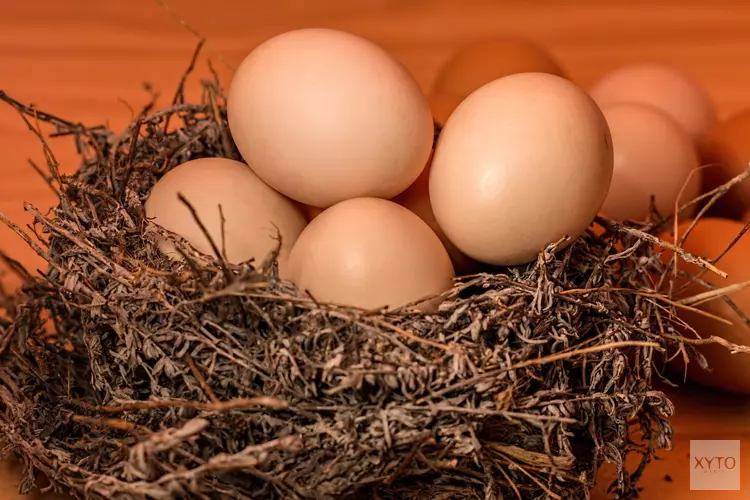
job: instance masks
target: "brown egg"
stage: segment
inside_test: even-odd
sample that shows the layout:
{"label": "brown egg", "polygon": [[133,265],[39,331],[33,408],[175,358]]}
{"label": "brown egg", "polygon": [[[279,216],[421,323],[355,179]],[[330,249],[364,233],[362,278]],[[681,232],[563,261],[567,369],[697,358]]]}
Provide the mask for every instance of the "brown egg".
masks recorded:
{"label": "brown egg", "polygon": [[[312,221],[299,237],[289,257],[290,276],[300,289],[307,290],[319,301],[370,309],[386,306],[397,307],[431,296],[439,294],[451,288],[454,272],[449,256],[439,239],[426,223],[409,210],[393,202],[375,198],[358,198],[345,201],[327,209]],[[431,309],[437,302],[429,301],[424,308]]]}
{"label": "brown egg", "polygon": [[[19,489],[22,479],[22,466],[16,459],[5,459],[0,462],[0,500],[57,500],[72,499],[68,496],[54,493],[41,493],[39,489],[34,489],[29,494],[23,495],[19,493]],[[40,474],[36,481],[37,488],[43,488],[48,486],[49,482]]]}
{"label": "brown egg", "polygon": [[438,75],[432,89],[432,93],[451,96],[462,99],[484,85],[496,79],[513,74],[530,72],[539,73],[546,73],[562,77],[567,76],[552,56],[536,44],[528,40],[509,38],[477,42],[467,45],[454,54],[443,66]]}
{"label": "brown egg", "polygon": [[[615,220],[628,220],[645,221],[649,215],[651,196],[655,197],[656,210],[663,216],[668,216],[674,213],[675,204],[681,192],[680,205],[692,200],[698,196],[700,189],[700,178],[699,161],[695,147],[690,137],[674,120],[655,108],[636,104],[623,103],[603,106],[602,110],[607,121],[612,137],[614,153],[614,170],[611,186],[602,210]],[[691,216],[692,212],[682,212],[681,217]]]}
{"label": "brown egg", "polygon": [[[716,164],[705,169],[704,176],[704,191],[709,191],[724,184],[750,167],[750,108],[737,114],[722,122],[718,123],[708,136],[704,144],[705,160],[708,165]],[[735,186],[719,199],[712,209],[712,213],[716,215],[731,218],[740,218],[744,211],[750,209],[750,180],[746,180]]]}
{"label": "brown egg", "polygon": [[606,197],[612,175],[613,155],[609,130],[600,109],[586,93],[568,80],[553,75],[538,73],[522,73],[495,80],[476,91],[460,104],[448,120],[438,139],[430,172],[429,194],[435,218],[446,235],[463,253],[480,262],[495,265],[515,265],[533,261],[546,246],[567,236],[573,239],[582,234],[597,214]]}
{"label": "brown egg", "polygon": [[593,86],[590,93],[600,106],[625,102],[649,105],[659,109],[672,118],[686,130],[694,140],[701,140],[713,126],[716,120],[716,114],[713,104],[704,90],[694,81],[678,69],[664,65],[652,63],[643,63],[623,67],[606,75]]}
{"label": "brown egg", "polygon": [[[711,371],[702,370],[694,359],[687,365],[687,374],[690,379],[704,385],[731,392],[750,394],[750,354],[732,354],[724,347],[712,343],[698,347],[700,351],[706,358]],[[717,336],[736,344],[750,346],[750,329],[723,299],[718,298],[695,306],[703,311],[731,322],[731,326],[694,312],[678,309],[679,318],[689,324],[696,332],[685,331],[684,336],[689,338]],[[700,220],[688,236],[682,247],[687,251],[702,258],[714,259],[720,255],[743,228],[743,224],[735,221],[717,218],[706,218]],[[702,279],[718,288],[750,281],[750,235],[746,235],[724,256],[715,264],[729,276],[725,279],[711,272],[703,273]],[[727,295],[744,315],[750,315],[750,288],[745,288]],[[678,298],[691,297],[709,290],[691,282]],[[697,275],[701,269],[678,258],[678,268],[693,276]],[[683,235],[691,221],[686,221],[678,226],[678,235]],[[685,371],[680,355],[674,364],[680,374]],[[674,236],[667,233],[660,236],[664,241],[674,242]],[[667,263],[673,254],[664,251],[663,260]],[[686,281],[681,280],[674,285],[676,290]]]}
{"label": "brown egg", "polygon": [[429,181],[430,163],[428,163],[419,178],[403,193],[392,200],[410,210],[422,219],[438,236],[448,252],[457,275],[464,275],[473,273],[479,271],[480,264],[464,254],[447,238],[437,222],[433,212],[429,196]]}
{"label": "brown egg", "polygon": [[434,125],[429,107],[420,87],[405,67],[384,50],[371,42],[351,34],[331,29],[302,29],[281,34],[266,41],[250,53],[237,69],[230,86],[227,104],[228,121],[233,138],[244,159],[262,180],[281,193],[304,204],[324,208],[349,198],[367,196],[390,198],[404,191],[418,176],[430,153],[434,136]]}
{"label": "brown egg", "polygon": [[432,94],[428,96],[428,100],[433,116],[435,122],[441,126],[443,126],[451,114],[461,102],[463,98],[448,94]]}
{"label": "brown egg", "polygon": [[[210,244],[186,206],[177,198],[181,193],[195,209],[201,221],[220,251],[222,247],[222,224],[220,206],[224,217],[224,251],[229,262],[239,263],[254,259],[257,266],[277,247],[277,234],[282,236],[282,245],[279,257],[279,265],[282,275],[287,255],[306,223],[304,216],[292,202],[262,182],[246,164],[222,158],[204,158],[190,161],[180,165],[165,174],[154,186],[145,203],[146,215],[159,226],[187,240],[198,251],[213,256],[213,251]],[[171,241],[164,241],[160,246],[161,250],[172,257],[180,257]]]}
{"label": "brown egg", "polygon": [[311,221],[321,213],[325,210],[321,208],[308,205],[300,204],[303,212],[308,222]]}

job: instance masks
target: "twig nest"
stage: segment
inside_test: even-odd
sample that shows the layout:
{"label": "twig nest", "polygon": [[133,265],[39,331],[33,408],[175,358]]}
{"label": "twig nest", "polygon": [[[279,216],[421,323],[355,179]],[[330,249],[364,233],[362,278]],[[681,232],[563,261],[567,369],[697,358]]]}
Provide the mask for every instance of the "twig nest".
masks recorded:
{"label": "twig nest", "polygon": [[[118,141],[107,128],[87,128],[40,112],[0,94],[23,115],[52,123],[60,135],[74,135],[82,155],[81,168],[72,176],[60,176],[52,157],[49,164],[62,199],[49,214],[27,207],[46,236],[37,241],[5,217],[0,217],[50,264],[41,277],[26,273],[23,292],[7,304],[9,319],[0,321],[0,434],[5,438],[4,449],[21,457],[28,478],[43,472],[54,488],[80,499],[206,498],[326,500],[397,498],[404,500],[530,498],[585,498],[605,460],[617,467],[616,493],[624,498],[634,493],[637,476],[624,463],[638,434],[650,435],[650,445],[638,450],[641,468],[654,459],[657,449],[670,447],[672,403],[652,385],[655,355],[682,337],[669,335],[675,304],[652,290],[652,276],[662,276],[665,268],[651,244],[659,240],[638,228],[600,219],[606,231],[571,240],[567,247],[550,245],[531,263],[458,279],[437,309],[364,310],[327,303],[344,294],[374,308],[447,289],[452,273],[450,258],[437,237],[419,217],[393,202],[366,198],[344,202],[318,215],[298,237],[298,245],[323,234],[323,245],[298,262],[293,250],[288,260],[303,288],[278,278],[273,267],[246,262],[236,247],[225,261],[216,251],[196,260],[189,251],[179,263],[164,257],[150,238],[148,216],[156,187],[199,158],[219,157],[237,161],[241,157],[229,140],[225,101],[215,83],[204,82],[204,103],[185,103],[179,92],[173,107],[140,117]],[[173,186],[168,190],[166,209],[154,212],[164,225],[188,206],[171,196],[182,191],[211,236],[224,234],[227,250],[241,234],[225,207],[225,230],[221,232],[215,201],[201,206],[200,193]],[[500,244],[527,243],[534,225],[509,226],[493,233],[506,211],[496,207],[480,217]],[[593,114],[579,147],[586,155],[575,172],[608,156],[605,135]],[[346,280],[346,272],[377,272],[382,290],[361,290]],[[526,202],[545,200],[540,192],[515,185],[523,193],[519,208],[538,215]],[[242,165],[221,160],[249,190],[255,189]],[[179,227],[197,246],[205,243],[192,225]],[[383,228],[377,214],[386,212],[404,223]],[[572,189],[564,195],[571,203],[590,194]],[[523,113],[551,105],[539,95],[538,106],[521,106]],[[299,221],[279,230],[292,240]],[[554,213],[576,212],[561,202]],[[539,137],[551,141],[568,128]],[[532,149],[520,143],[521,157]],[[553,178],[565,171],[544,170]],[[286,205],[275,196],[266,203]]]}

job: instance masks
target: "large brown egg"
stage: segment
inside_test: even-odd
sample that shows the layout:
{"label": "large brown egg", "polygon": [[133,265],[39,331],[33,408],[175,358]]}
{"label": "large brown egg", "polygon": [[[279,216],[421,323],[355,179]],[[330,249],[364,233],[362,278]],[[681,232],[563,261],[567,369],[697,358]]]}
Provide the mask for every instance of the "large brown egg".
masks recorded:
{"label": "large brown egg", "polygon": [[610,104],[627,102],[652,106],[660,110],[672,118],[686,130],[694,140],[701,140],[713,126],[716,120],[716,112],[713,104],[706,93],[700,85],[680,70],[666,65],[651,63],[643,63],[622,67],[604,76],[592,87],[590,93],[601,107]]}
{"label": "large brown egg", "polygon": [[22,465],[16,459],[4,459],[0,464],[0,500],[58,500],[73,499],[70,496],[48,492],[42,493],[39,488],[47,487],[49,483],[41,473],[35,482],[37,487],[26,495],[19,492],[21,485],[24,480]]}
{"label": "large brown egg", "polygon": [[[214,256],[211,245],[185,204],[177,197],[180,193],[193,206],[214,242],[226,255],[227,260],[232,263],[240,263],[253,259],[258,266],[278,245],[278,234],[282,239],[279,260],[279,267],[282,274],[289,251],[306,224],[306,220],[299,209],[289,200],[261,181],[246,164],[221,158],[204,158],[190,161],[180,165],[165,174],[154,186],[145,203],[146,215],[163,228],[187,240],[197,251]],[[169,256],[180,257],[171,241],[163,241],[159,247]],[[225,220],[222,238],[222,213]]]}
{"label": "large brown egg", "polygon": [[[703,370],[694,359],[687,366],[687,374],[690,379],[704,385],[731,392],[750,394],[750,354],[732,354],[724,347],[713,343],[698,347],[707,360],[711,371]],[[731,326],[694,312],[678,308],[678,316],[696,331],[685,331],[684,335],[689,338],[718,336],[734,344],[750,346],[750,328],[721,297],[695,306],[703,311],[731,322]],[[703,258],[714,259],[720,255],[741,231],[744,225],[740,222],[717,218],[706,218],[700,220],[688,236],[683,246],[686,251]],[[728,274],[728,278],[723,278],[711,272],[706,272],[701,276],[703,280],[718,288],[723,288],[731,285],[750,281],[750,236],[745,235],[716,263],[717,267]],[[745,288],[727,295],[744,315],[750,315],[750,288]],[[691,297],[709,290],[705,287],[690,282],[677,298]],[[697,276],[701,269],[678,258],[678,268],[693,276]],[[678,235],[683,235],[691,221],[686,221],[678,226]],[[684,366],[680,356],[675,360],[679,373],[683,373]],[[667,233],[660,236],[667,241],[674,242],[674,236]],[[663,257],[666,263],[671,257],[671,252],[664,252]],[[679,279],[674,288],[679,289],[686,281]]]}
{"label": "large brown egg", "polygon": [[[369,309],[386,306],[397,307],[442,293],[451,288],[454,272],[450,258],[437,235],[416,215],[407,209],[391,201],[374,198],[359,198],[345,201],[329,208],[315,218],[301,234],[289,257],[290,279],[320,301]],[[428,309],[436,304],[432,301],[426,305]]]}
{"label": "large brown egg", "polygon": [[436,118],[442,124],[463,99],[482,86],[496,79],[514,74],[535,72],[546,73],[562,77],[566,76],[564,71],[553,57],[541,47],[532,41],[518,38],[502,38],[471,43],[459,49],[440,69],[431,91],[431,99],[438,104]]}
{"label": "large brown egg", "polygon": [[[750,167],[750,110],[744,110],[717,124],[708,136],[704,146],[706,161],[710,166],[705,169],[704,191],[709,191],[724,184]],[[731,218],[739,218],[746,210],[750,209],[750,180],[746,180],[736,185],[719,199],[713,209],[713,213],[720,216]]]}
{"label": "large brown egg", "polygon": [[308,222],[311,221],[321,213],[325,210],[324,209],[308,205],[300,204],[303,212]]}
{"label": "large brown egg", "polygon": [[533,261],[546,246],[567,236],[574,239],[584,232],[596,215],[606,198],[612,175],[613,157],[610,133],[600,109],[584,91],[566,79],[544,73],[524,73],[501,78],[482,87],[462,102],[447,121],[437,142],[430,171],[429,192],[435,219],[446,235],[463,253],[480,262],[496,265],[515,265]]}
{"label": "large brown egg", "polygon": [[465,97],[489,82],[508,75],[533,72],[544,73],[565,77],[565,73],[556,60],[545,50],[530,40],[511,38],[486,40],[466,45],[460,49],[443,65],[433,85],[433,92]]}
{"label": "large brown egg", "polygon": [[249,54],[236,71],[229,89],[227,107],[229,125],[234,140],[244,159],[262,180],[281,193],[304,204],[324,208],[349,198],[367,196],[390,198],[402,192],[417,178],[429,155],[434,138],[434,128],[430,109],[419,85],[404,67],[380,47],[356,35],[328,29],[302,29],[279,35],[263,43]]}
{"label": "large brown egg", "polygon": [[428,98],[428,100],[433,116],[435,122],[442,127],[444,125],[451,114],[464,98],[448,94],[431,94]]}
{"label": "large brown egg", "polygon": [[[602,211],[615,220],[630,220],[645,221],[649,215],[652,195],[657,210],[663,217],[675,213],[675,204],[682,192],[679,205],[697,198],[700,190],[700,175],[698,155],[690,136],[671,118],[654,108],[637,104],[624,103],[604,106],[602,109],[611,132],[614,151],[614,169],[612,182]],[[693,211],[680,214],[689,216]]]}
{"label": "large brown egg", "polygon": [[403,206],[411,211],[421,218],[435,233],[440,239],[452,260],[455,270],[458,275],[465,275],[479,271],[480,264],[463,253],[448,239],[436,220],[432,208],[431,202],[429,196],[429,176],[431,161],[427,165],[418,179],[403,193],[393,199],[393,201]]}

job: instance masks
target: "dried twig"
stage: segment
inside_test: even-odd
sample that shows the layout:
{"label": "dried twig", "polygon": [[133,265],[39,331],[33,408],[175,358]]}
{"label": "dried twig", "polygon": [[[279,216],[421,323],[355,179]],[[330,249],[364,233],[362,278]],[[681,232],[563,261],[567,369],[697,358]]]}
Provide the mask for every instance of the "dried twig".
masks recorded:
{"label": "dried twig", "polygon": [[737,291],[741,290],[750,286],[750,281],[747,281],[735,284],[724,287],[711,290],[689,297],[681,299],[677,301],[679,304],[688,306],[693,305],[698,305],[714,299],[725,296]]}
{"label": "dried twig", "polygon": [[203,403],[194,401],[180,400],[151,401],[131,402],[125,403],[115,406],[94,406],[81,402],[71,401],[72,404],[94,411],[109,413],[118,413],[137,410],[167,408],[190,408],[203,411],[220,412],[258,407],[262,407],[275,410],[282,410],[288,408],[288,404],[278,399],[270,397],[259,397],[255,398],[247,398],[215,403]]}
{"label": "dried twig", "polygon": [[629,227],[617,222],[597,217],[596,220],[599,223],[615,230],[629,235],[671,251],[677,254],[685,261],[696,265],[704,269],[709,270],[722,277],[726,278],[727,274],[717,268],[712,264],[704,259],[693,255],[674,245],[650,234],[634,228]]}
{"label": "dried twig", "polygon": [[[157,4],[163,7],[178,23],[184,27],[199,39],[205,41],[206,39],[194,28],[184,20],[163,0],[155,0]],[[231,64],[209,43],[205,42],[208,49],[216,56],[219,61],[232,71],[236,71],[236,67]]]}

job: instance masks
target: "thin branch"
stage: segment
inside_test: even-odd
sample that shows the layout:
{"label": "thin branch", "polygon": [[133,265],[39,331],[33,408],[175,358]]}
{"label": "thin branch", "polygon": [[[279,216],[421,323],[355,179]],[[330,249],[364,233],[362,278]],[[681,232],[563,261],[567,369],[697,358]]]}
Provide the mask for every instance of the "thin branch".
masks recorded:
{"label": "thin branch", "polygon": [[727,274],[717,268],[712,264],[706,260],[691,254],[680,248],[657,237],[650,234],[634,228],[628,227],[620,223],[596,216],[596,221],[601,224],[613,229],[619,232],[633,236],[644,241],[661,247],[671,251],[679,255],[685,261],[696,265],[704,269],[709,270],[722,277],[726,278]]}
{"label": "thin branch", "polygon": [[288,403],[276,398],[262,396],[264,397],[246,398],[214,403],[206,403],[184,400],[140,401],[125,403],[115,406],[101,406],[91,405],[87,403],[72,401],[70,403],[85,409],[107,413],[119,413],[129,411],[148,409],[171,408],[191,408],[196,410],[214,412],[225,412],[256,407],[261,407],[273,410],[283,410],[289,408]]}

